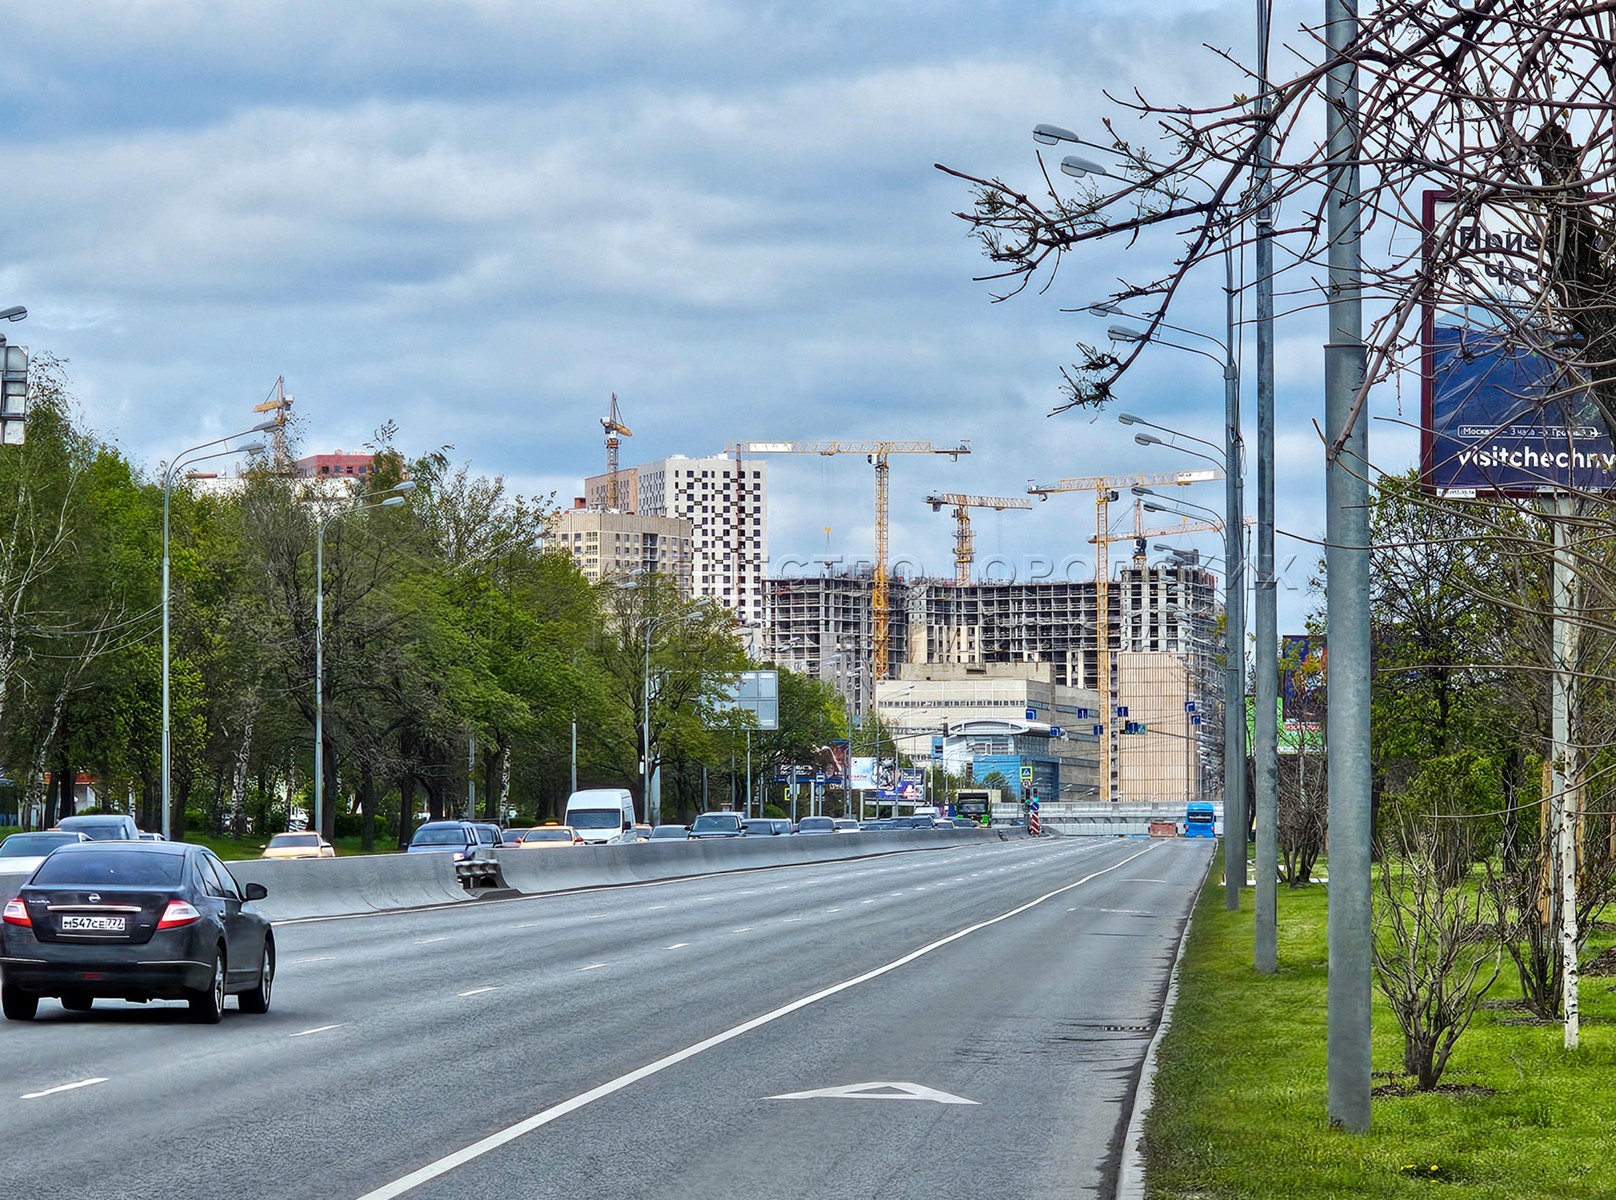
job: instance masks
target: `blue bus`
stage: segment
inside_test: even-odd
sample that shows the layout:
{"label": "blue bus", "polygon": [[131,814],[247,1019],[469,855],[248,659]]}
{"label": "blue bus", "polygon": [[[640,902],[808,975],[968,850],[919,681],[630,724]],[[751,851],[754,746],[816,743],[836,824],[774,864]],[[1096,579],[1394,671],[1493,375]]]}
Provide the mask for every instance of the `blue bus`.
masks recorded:
{"label": "blue bus", "polygon": [[1210,802],[1189,802],[1186,806],[1185,817],[1184,836],[1190,838],[1212,838],[1216,836],[1215,827],[1215,808]]}

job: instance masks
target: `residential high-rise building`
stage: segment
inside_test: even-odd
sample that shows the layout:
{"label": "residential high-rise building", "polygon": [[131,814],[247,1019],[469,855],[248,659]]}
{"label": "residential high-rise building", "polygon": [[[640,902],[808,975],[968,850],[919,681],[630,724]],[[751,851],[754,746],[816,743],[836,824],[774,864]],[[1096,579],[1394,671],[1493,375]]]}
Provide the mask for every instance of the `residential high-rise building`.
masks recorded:
{"label": "residential high-rise building", "polygon": [[[676,518],[689,522],[691,529],[690,593],[695,597],[713,599],[731,610],[742,627],[760,627],[766,616],[764,573],[768,558],[767,471],[764,461],[720,456],[694,458],[677,455],[619,471],[619,492],[630,497],[637,515]],[[604,503],[608,477],[604,474],[585,479],[585,498],[592,508]]]}
{"label": "residential high-rise building", "polygon": [[689,596],[692,558],[692,527],[688,520],[576,508],[557,513],[545,538],[570,554],[585,577],[593,582],[654,572],[676,578],[681,595]]}

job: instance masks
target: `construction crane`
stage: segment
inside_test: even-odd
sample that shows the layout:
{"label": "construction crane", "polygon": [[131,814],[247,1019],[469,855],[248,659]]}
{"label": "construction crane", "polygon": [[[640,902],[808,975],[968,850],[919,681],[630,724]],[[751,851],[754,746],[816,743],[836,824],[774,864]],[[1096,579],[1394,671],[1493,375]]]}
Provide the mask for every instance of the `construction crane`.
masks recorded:
{"label": "construction crane", "polygon": [[936,512],[945,505],[953,506],[956,525],[955,549],[956,583],[963,586],[971,583],[971,568],[974,558],[974,552],[970,513],[970,508],[989,508],[996,511],[1011,510],[1027,510],[1031,508],[1031,502],[1022,498],[989,497],[949,493],[927,495],[926,502]]}
{"label": "construction crane", "polygon": [[607,459],[607,476],[604,508],[608,510],[621,510],[623,506],[620,490],[619,457],[620,437],[632,437],[632,431],[621,422],[616,394],[612,393],[609,417],[600,420],[606,435],[605,444]]}
{"label": "construction crane", "polygon": [[1152,473],[1115,477],[1088,477],[1063,479],[1047,486],[1029,482],[1028,492],[1044,499],[1055,493],[1091,491],[1096,495],[1097,533],[1092,541],[1096,546],[1096,678],[1100,702],[1100,728],[1103,750],[1101,768],[1101,800],[1111,801],[1111,779],[1115,745],[1112,703],[1109,610],[1109,542],[1109,504],[1120,498],[1118,489],[1149,485],[1169,485],[1182,486],[1221,479],[1222,473],[1211,468],[1164,473]]}
{"label": "construction crane", "polygon": [[[776,453],[824,455],[863,454],[875,469],[875,548],[873,572],[874,580],[872,603],[872,681],[879,681],[888,678],[888,656],[890,623],[887,572],[888,498],[888,457],[893,454],[945,454],[954,459],[971,452],[969,440],[963,440],[954,446],[939,446],[929,441],[762,441],[731,443],[725,451],[737,455],[737,464],[743,455]],[[736,537],[737,556],[740,540]]]}

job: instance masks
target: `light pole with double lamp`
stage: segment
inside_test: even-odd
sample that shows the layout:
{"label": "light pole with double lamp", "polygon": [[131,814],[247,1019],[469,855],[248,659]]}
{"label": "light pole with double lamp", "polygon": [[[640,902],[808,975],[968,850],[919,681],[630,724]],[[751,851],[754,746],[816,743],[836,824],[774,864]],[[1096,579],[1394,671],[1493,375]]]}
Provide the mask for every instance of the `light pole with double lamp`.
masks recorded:
{"label": "light pole with double lamp", "polygon": [[368,501],[347,508],[337,509],[316,508],[316,635],[315,658],[314,785],[314,830],[320,836],[324,837],[323,764],[323,539],[324,529],[331,521],[350,515],[404,505],[407,494],[416,490],[414,481],[405,481],[372,496]]}
{"label": "light pole with double lamp", "polygon": [[[1244,668],[1243,473],[1243,450],[1239,429],[1238,371],[1229,343],[1220,343],[1226,351],[1222,360],[1226,393],[1226,446],[1222,452],[1212,442],[1124,413],[1119,415],[1120,423],[1157,429],[1169,435],[1168,440],[1149,433],[1137,433],[1134,440],[1141,445],[1161,445],[1204,460],[1224,469],[1226,482],[1226,510],[1224,516],[1226,643],[1224,729],[1225,751],[1224,776],[1226,909],[1236,910],[1246,874],[1246,852]],[[1127,327],[1113,326],[1107,333],[1118,341],[1140,340],[1143,335]],[[1166,342],[1162,343],[1220,361],[1201,348]],[[1206,447],[1204,452],[1179,443],[1181,439]]]}
{"label": "light pole with double lamp", "polygon": [[170,588],[171,567],[170,548],[170,501],[173,484],[181,467],[190,467],[207,460],[237,454],[259,453],[265,448],[262,442],[211,450],[237,438],[278,429],[281,423],[277,418],[260,423],[247,430],[203,443],[184,450],[167,465],[162,476],[163,504],[161,583],[162,632],[161,665],[161,744],[160,751],[161,831],[166,841],[171,835],[171,772],[172,758],[170,662],[171,653]]}

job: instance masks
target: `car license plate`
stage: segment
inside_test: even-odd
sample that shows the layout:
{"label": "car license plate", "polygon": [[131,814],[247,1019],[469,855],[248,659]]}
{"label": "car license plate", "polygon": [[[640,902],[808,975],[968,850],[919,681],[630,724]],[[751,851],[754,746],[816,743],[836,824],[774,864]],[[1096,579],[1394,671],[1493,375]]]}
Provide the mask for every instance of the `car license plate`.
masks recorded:
{"label": "car license plate", "polygon": [[98,933],[126,933],[126,916],[76,915],[63,915],[61,919],[61,932]]}

